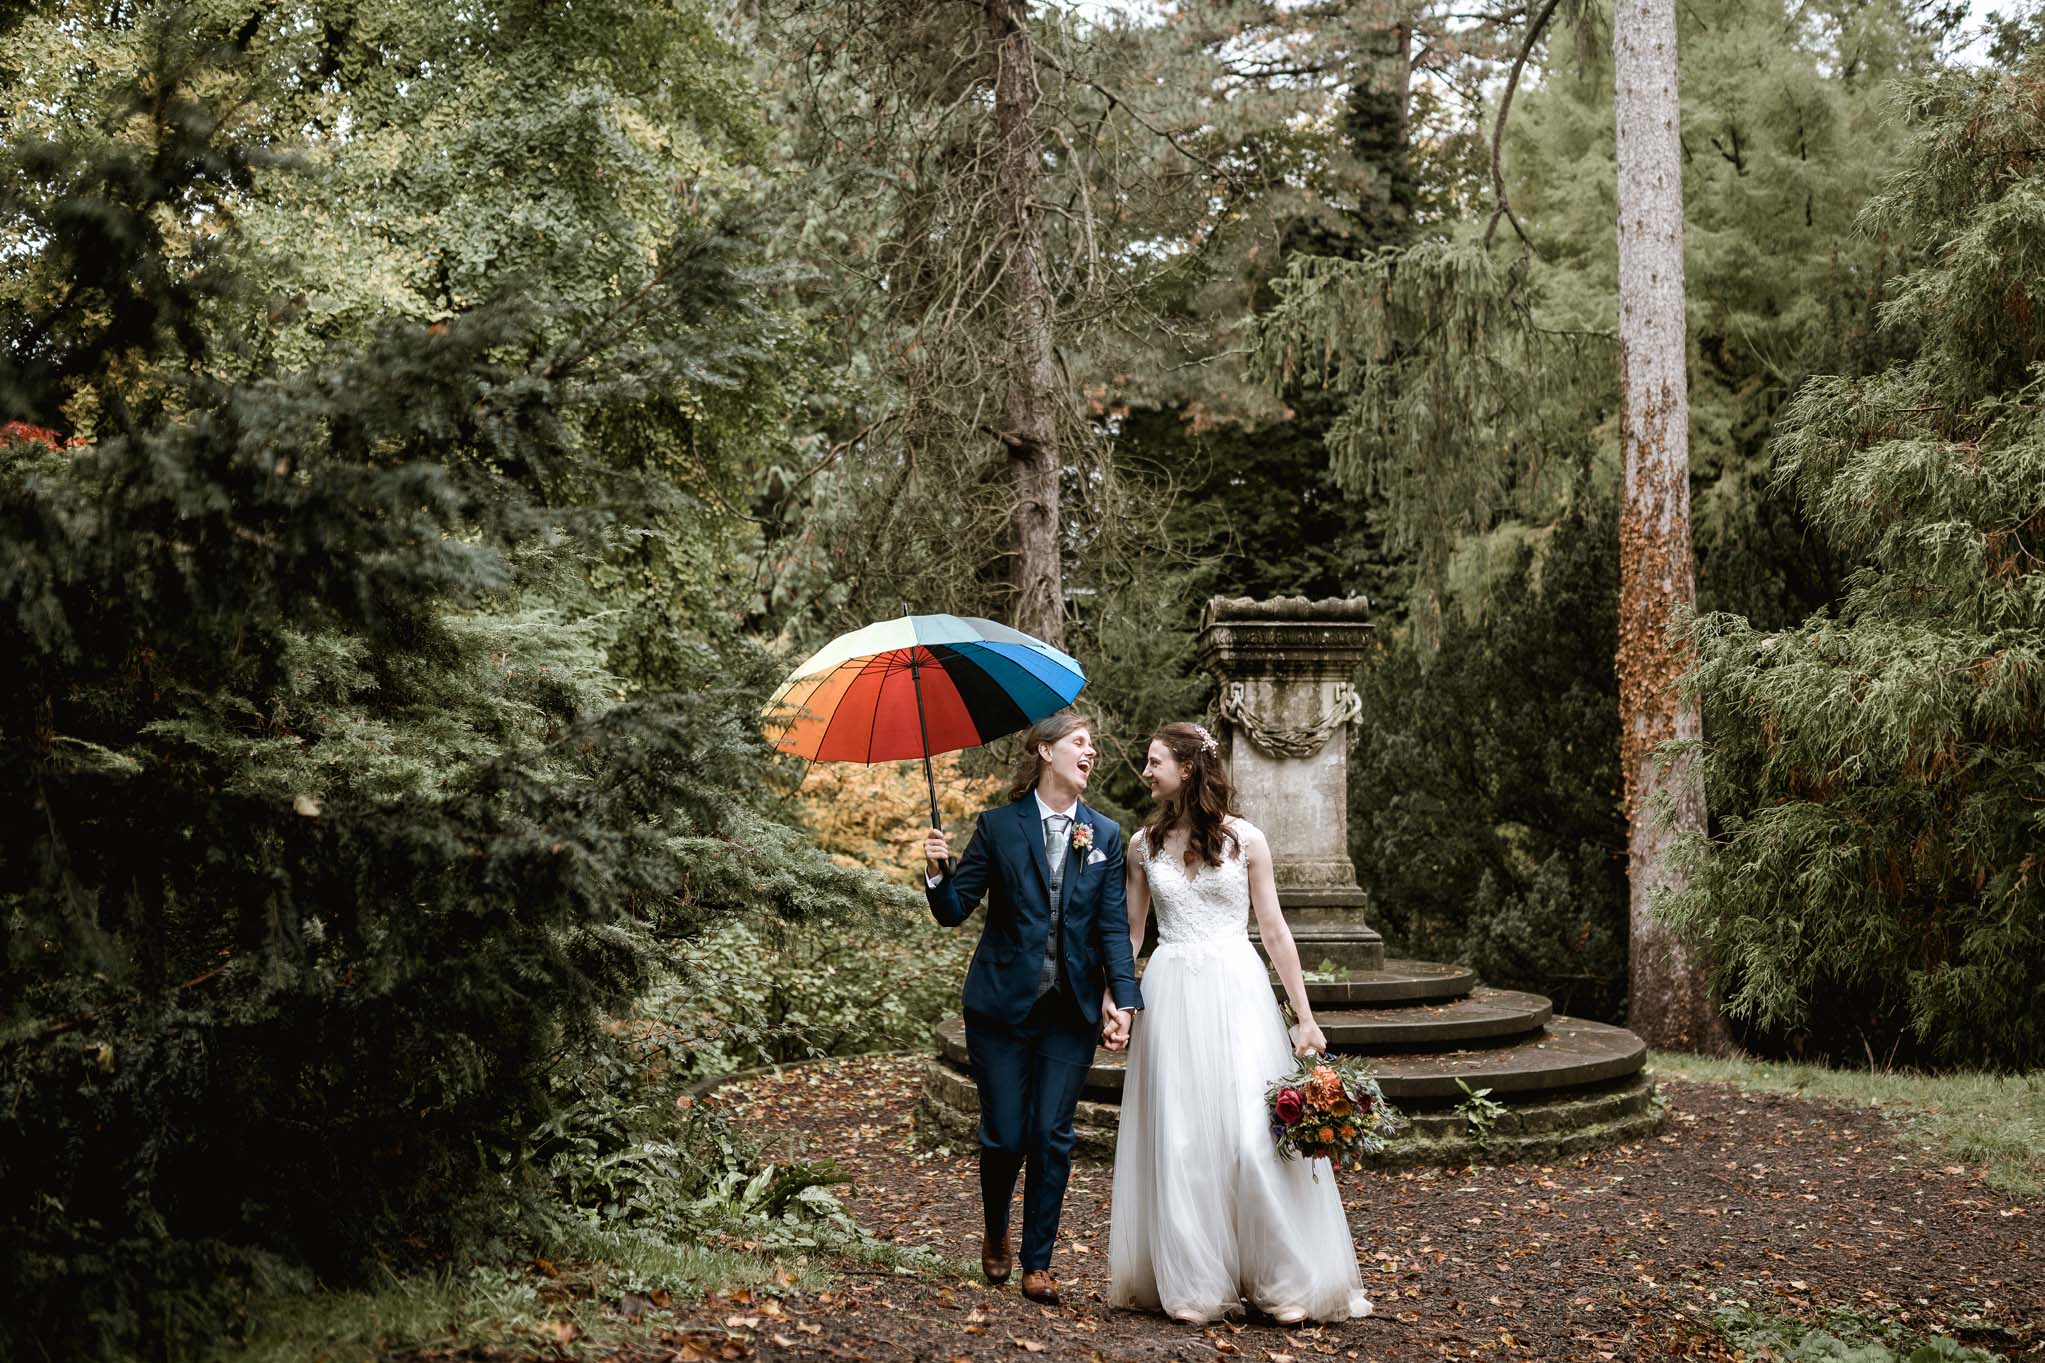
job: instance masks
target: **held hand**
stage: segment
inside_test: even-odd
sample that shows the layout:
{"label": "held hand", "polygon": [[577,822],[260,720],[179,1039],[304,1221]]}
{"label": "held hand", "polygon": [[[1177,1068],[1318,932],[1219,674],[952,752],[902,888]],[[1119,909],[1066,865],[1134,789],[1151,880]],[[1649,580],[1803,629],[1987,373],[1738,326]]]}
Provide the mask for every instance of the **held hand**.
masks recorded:
{"label": "held hand", "polygon": [[1131,1030],[1132,1016],[1129,1011],[1117,1008],[1110,1002],[1104,1000],[1102,1016],[1102,1043],[1108,1050],[1117,1051],[1125,1049],[1129,1043]]}
{"label": "held hand", "polygon": [[941,829],[931,828],[926,835],[923,845],[927,865],[926,870],[929,877],[937,877],[944,874],[949,857],[948,839]]}
{"label": "held hand", "polygon": [[1325,1035],[1313,1019],[1309,1018],[1296,1024],[1290,1029],[1295,1056],[1325,1053],[1327,1046]]}

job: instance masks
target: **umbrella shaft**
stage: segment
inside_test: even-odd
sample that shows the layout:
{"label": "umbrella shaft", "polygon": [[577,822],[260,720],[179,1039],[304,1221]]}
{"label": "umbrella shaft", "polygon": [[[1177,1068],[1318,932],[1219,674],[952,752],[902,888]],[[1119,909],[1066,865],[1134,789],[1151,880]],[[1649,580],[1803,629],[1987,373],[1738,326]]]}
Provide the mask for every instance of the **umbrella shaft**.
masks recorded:
{"label": "umbrella shaft", "polygon": [[934,774],[929,749],[928,731],[920,682],[920,666],[912,651],[910,662],[913,686],[916,698],[922,753],[929,795],[931,827],[937,828],[941,827],[937,798],[935,793]]}

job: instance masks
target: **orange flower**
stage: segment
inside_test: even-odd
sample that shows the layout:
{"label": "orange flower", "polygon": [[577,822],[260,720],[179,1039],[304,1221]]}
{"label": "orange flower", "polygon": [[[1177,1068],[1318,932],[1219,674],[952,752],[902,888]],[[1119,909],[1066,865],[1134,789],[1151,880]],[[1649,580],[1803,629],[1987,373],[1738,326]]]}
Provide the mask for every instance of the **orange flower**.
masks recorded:
{"label": "orange flower", "polygon": [[1340,1129],[1340,1136],[1345,1140],[1353,1139],[1357,1131],[1353,1125],[1345,1124]]}
{"label": "orange flower", "polygon": [[1324,1143],[1330,1143],[1335,1139],[1331,1128],[1327,1127],[1322,1127],[1318,1134],[1319,1140]]}
{"label": "orange flower", "polygon": [[1323,1065],[1315,1068],[1303,1086],[1309,1100],[1317,1106],[1326,1108],[1344,1100],[1344,1095],[1339,1077],[1330,1067]]}

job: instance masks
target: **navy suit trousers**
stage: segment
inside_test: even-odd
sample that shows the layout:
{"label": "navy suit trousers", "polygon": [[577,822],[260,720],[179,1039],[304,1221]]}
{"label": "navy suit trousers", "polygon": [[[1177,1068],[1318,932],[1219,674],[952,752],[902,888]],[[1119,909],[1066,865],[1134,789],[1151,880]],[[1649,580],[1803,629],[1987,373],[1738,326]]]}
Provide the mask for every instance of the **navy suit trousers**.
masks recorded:
{"label": "navy suit trousers", "polygon": [[1019,1263],[1024,1271],[1049,1268],[1075,1143],[1073,1112],[1095,1052],[1099,1028],[1084,1017],[1068,990],[1062,986],[1043,995],[1021,1023],[1004,1023],[970,1012],[965,1015],[965,1037],[971,1069],[980,1097],[980,1170],[987,1234],[998,1242],[1007,1230],[1017,1174],[1024,1171],[1024,1214]]}

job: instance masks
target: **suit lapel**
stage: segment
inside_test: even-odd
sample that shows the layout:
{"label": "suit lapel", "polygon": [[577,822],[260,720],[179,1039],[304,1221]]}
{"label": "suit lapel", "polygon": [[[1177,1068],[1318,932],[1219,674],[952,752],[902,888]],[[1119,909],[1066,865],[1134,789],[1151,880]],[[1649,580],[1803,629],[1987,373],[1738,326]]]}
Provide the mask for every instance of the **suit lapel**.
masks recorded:
{"label": "suit lapel", "polygon": [[[1074,887],[1084,868],[1087,853],[1082,853],[1076,848],[1068,846],[1061,888],[1060,912],[1062,917],[1070,904]],[[1087,807],[1081,802],[1075,806],[1073,828],[1069,831],[1074,834],[1086,821]]]}
{"label": "suit lapel", "polygon": [[1050,877],[1042,823],[1037,817],[1037,801],[1033,790],[1014,806],[1020,835],[1028,848],[1039,876],[1039,882],[1047,912],[1049,907],[1049,895]]}

